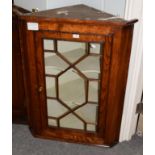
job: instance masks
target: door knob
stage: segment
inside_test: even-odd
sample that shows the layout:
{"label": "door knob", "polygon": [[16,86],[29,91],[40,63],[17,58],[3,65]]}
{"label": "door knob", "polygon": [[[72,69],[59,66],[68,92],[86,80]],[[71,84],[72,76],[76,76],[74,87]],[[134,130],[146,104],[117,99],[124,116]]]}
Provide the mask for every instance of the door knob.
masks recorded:
{"label": "door knob", "polygon": [[41,85],[38,89],[38,92],[42,92],[43,91],[43,87]]}

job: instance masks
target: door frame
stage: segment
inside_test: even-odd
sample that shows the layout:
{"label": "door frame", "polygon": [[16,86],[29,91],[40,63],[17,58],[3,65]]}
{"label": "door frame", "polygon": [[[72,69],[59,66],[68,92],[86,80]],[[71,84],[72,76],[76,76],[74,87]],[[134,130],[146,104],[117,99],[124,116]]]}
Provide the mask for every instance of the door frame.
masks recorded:
{"label": "door frame", "polygon": [[137,120],[136,108],[137,104],[140,100],[143,87],[143,51],[142,32],[142,14],[143,4],[141,0],[126,0],[125,13],[125,19],[131,19],[136,18],[140,21],[135,25],[134,31],[132,48],[130,61],[128,74],[128,78],[126,90],[126,94],[125,96],[123,113],[121,127],[120,136],[119,141],[121,142],[126,140],[130,140],[135,133]]}
{"label": "door frame", "polygon": [[[31,119],[35,119],[40,123],[34,123],[38,125],[33,126],[33,134],[38,137],[63,140],[71,142],[77,142],[90,144],[103,145],[109,146],[113,144],[107,143],[105,142],[109,140],[105,137],[107,131],[106,128],[107,123],[106,120],[106,109],[107,105],[106,103],[108,95],[109,87],[108,88],[109,80],[111,59],[111,55],[112,51],[111,47],[113,35],[108,36],[104,35],[84,34],[80,33],[80,39],[72,38],[72,33],[64,32],[51,32],[49,35],[49,32],[45,31],[46,32],[40,31],[42,32],[35,32],[33,38],[34,36],[34,41],[37,46],[34,46],[35,50],[33,50],[35,57],[36,69],[36,73],[40,76],[34,76],[37,77],[37,88],[38,88],[42,87],[42,91],[39,91],[38,95],[38,99],[36,103],[34,104],[33,102],[33,108],[35,107],[35,109],[30,109],[32,110],[30,111],[34,111]],[[95,132],[87,132],[76,129],[71,129],[63,127],[59,128],[54,127],[50,126],[49,128],[47,121],[47,106],[45,94],[46,94],[45,73],[44,66],[43,51],[43,39],[51,39],[71,41],[79,42],[93,42],[103,44],[103,48],[100,49],[103,53],[102,59],[106,60],[101,62],[104,64],[100,64],[103,66],[101,72],[101,90],[105,90],[100,95],[100,96],[99,100],[100,104],[98,111],[99,116],[97,117],[98,124],[97,128]],[[60,102],[60,98],[58,98],[59,100],[58,101]],[[36,111],[36,107],[38,107],[37,109]],[[62,104],[62,99],[61,102]]]}

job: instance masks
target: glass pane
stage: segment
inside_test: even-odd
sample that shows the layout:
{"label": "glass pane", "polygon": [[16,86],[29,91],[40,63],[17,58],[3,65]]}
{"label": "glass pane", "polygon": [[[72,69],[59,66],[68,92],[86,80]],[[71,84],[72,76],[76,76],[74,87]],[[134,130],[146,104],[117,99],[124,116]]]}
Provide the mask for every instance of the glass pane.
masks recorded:
{"label": "glass pane", "polygon": [[100,74],[100,56],[89,56],[87,57],[75,66],[84,74],[89,78],[96,79],[98,79]]}
{"label": "glass pane", "polygon": [[62,101],[70,107],[72,108],[78,106],[76,105],[80,105],[85,102],[85,83],[84,79],[80,77],[74,69],[70,69],[59,77],[59,96]]}
{"label": "glass pane", "polygon": [[77,117],[72,114],[70,114],[64,117],[65,118],[60,119],[60,126],[63,127],[67,128],[80,129],[84,129],[84,125],[82,121],[77,118]]}
{"label": "glass pane", "polygon": [[[48,126],[54,126],[58,127],[57,121],[59,121],[59,127],[67,128],[78,129],[84,130],[84,123],[86,123],[86,131],[96,131],[97,121],[97,117],[99,97],[99,82],[97,81],[100,77],[100,58],[101,44],[97,43],[92,43],[78,42],[57,40],[43,39],[44,52],[45,74],[46,82],[47,102],[47,106]],[[76,107],[77,108],[74,112],[64,106],[64,104],[72,109]],[[78,62],[74,68],[74,63],[78,61]],[[87,80],[89,84],[87,87]],[[86,100],[88,96],[88,101]],[[55,80],[58,79],[58,81]]]}
{"label": "glass pane", "polygon": [[99,92],[99,83],[95,81],[90,81],[89,84],[88,98],[88,102],[89,101],[92,102],[90,101],[94,102],[98,102]]}
{"label": "glass pane", "polygon": [[44,50],[54,50],[54,45],[53,40],[48,39],[44,39],[43,42]]}
{"label": "glass pane", "polygon": [[54,53],[46,52],[44,53],[45,63],[45,73],[47,74],[56,75],[67,68],[68,66],[68,64],[58,56]]}
{"label": "glass pane", "polygon": [[67,109],[60,103],[56,100],[47,99],[47,106],[48,112],[48,116],[55,117],[59,117],[66,112],[67,112]]}
{"label": "glass pane", "polygon": [[80,57],[84,56],[86,52],[85,49],[85,43],[78,42],[62,41],[58,41],[58,52],[62,54],[66,59],[72,63],[73,63],[79,59]]}
{"label": "glass pane", "polygon": [[97,105],[95,104],[87,104],[83,106],[74,112],[77,114],[83,119],[86,121],[84,122],[91,123],[96,123],[96,118],[97,112],[96,114],[97,110]]}
{"label": "glass pane", "polygon": [[90,53],[93,53],[100,54],[100,49],[101,51],[100,47],[100,44],[96,43],[90,43]]}
{"label": "glass pane", "polygon": [[45,94],[49,97],[56,97],[56,88],[55,85],[56,87],[55,82],[55,78],[50,77],[46,77],[46,93],[48,94]]}
{"label": "glass pane", "polygon": [[87,131],[96,131],[96,125],[92,124],[87,124]]}
{"label": "glass pane", "polygon": [[57,126],[57,121],[54,119],[48,119],[48,125],[51,126]]}

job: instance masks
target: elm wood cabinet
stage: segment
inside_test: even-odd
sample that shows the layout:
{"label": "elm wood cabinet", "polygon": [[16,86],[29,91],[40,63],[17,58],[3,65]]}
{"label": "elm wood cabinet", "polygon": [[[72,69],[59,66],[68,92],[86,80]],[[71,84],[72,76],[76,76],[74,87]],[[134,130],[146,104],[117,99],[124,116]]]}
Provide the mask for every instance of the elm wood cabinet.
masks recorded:
{"label": "elm wood cabinet", "polygon": [[27,76],[29,95],[28,114],[29,112],[29,122],[30,128],[34,136],[44,138],[60,140],[71,142],[111,146],[118,142],[119,136],[123,104],[126,85],[132,38],[134,23],[138,21],[136,20],[127,21],[106,13],[97,10],[84,5],[77,5],[28,14],[21,16],[20,26],[23,34],[23,41],[26,45],[26,59],[28,70]]}
{"label": "elm wood cabinet", "polygon": [[24,82],[24,77],[23,62],[24,64],[23,57],[21,51],[20,37],[19,20],[20,22],[19,16],[22,14],[30,12],[26,10],[17,6],[13,5],[12,10],[12,119],[14,123],[26,123],[27,121],[26,98]]}

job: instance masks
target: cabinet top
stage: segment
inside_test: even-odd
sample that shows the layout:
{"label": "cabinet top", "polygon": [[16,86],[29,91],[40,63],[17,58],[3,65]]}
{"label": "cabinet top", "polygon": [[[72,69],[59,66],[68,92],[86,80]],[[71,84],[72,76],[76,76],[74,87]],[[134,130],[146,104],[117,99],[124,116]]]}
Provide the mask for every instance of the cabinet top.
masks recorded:
{"label": "cabinet top", "polygon": [[76,5],[65,7],[54,9],[42,11],[31,13],[29,13],[22,15],[22,19],[24,19],[30,21],[47,21],[64,22],[68,22],[85,23],[101,23],[101,24],[105,23],[109,23],[119,25],[126,25],[135,23],[138,20],[135,20],[127,21],[121,18],[105,12],[101,11],[85,5],[79,4],[81,5]]}

